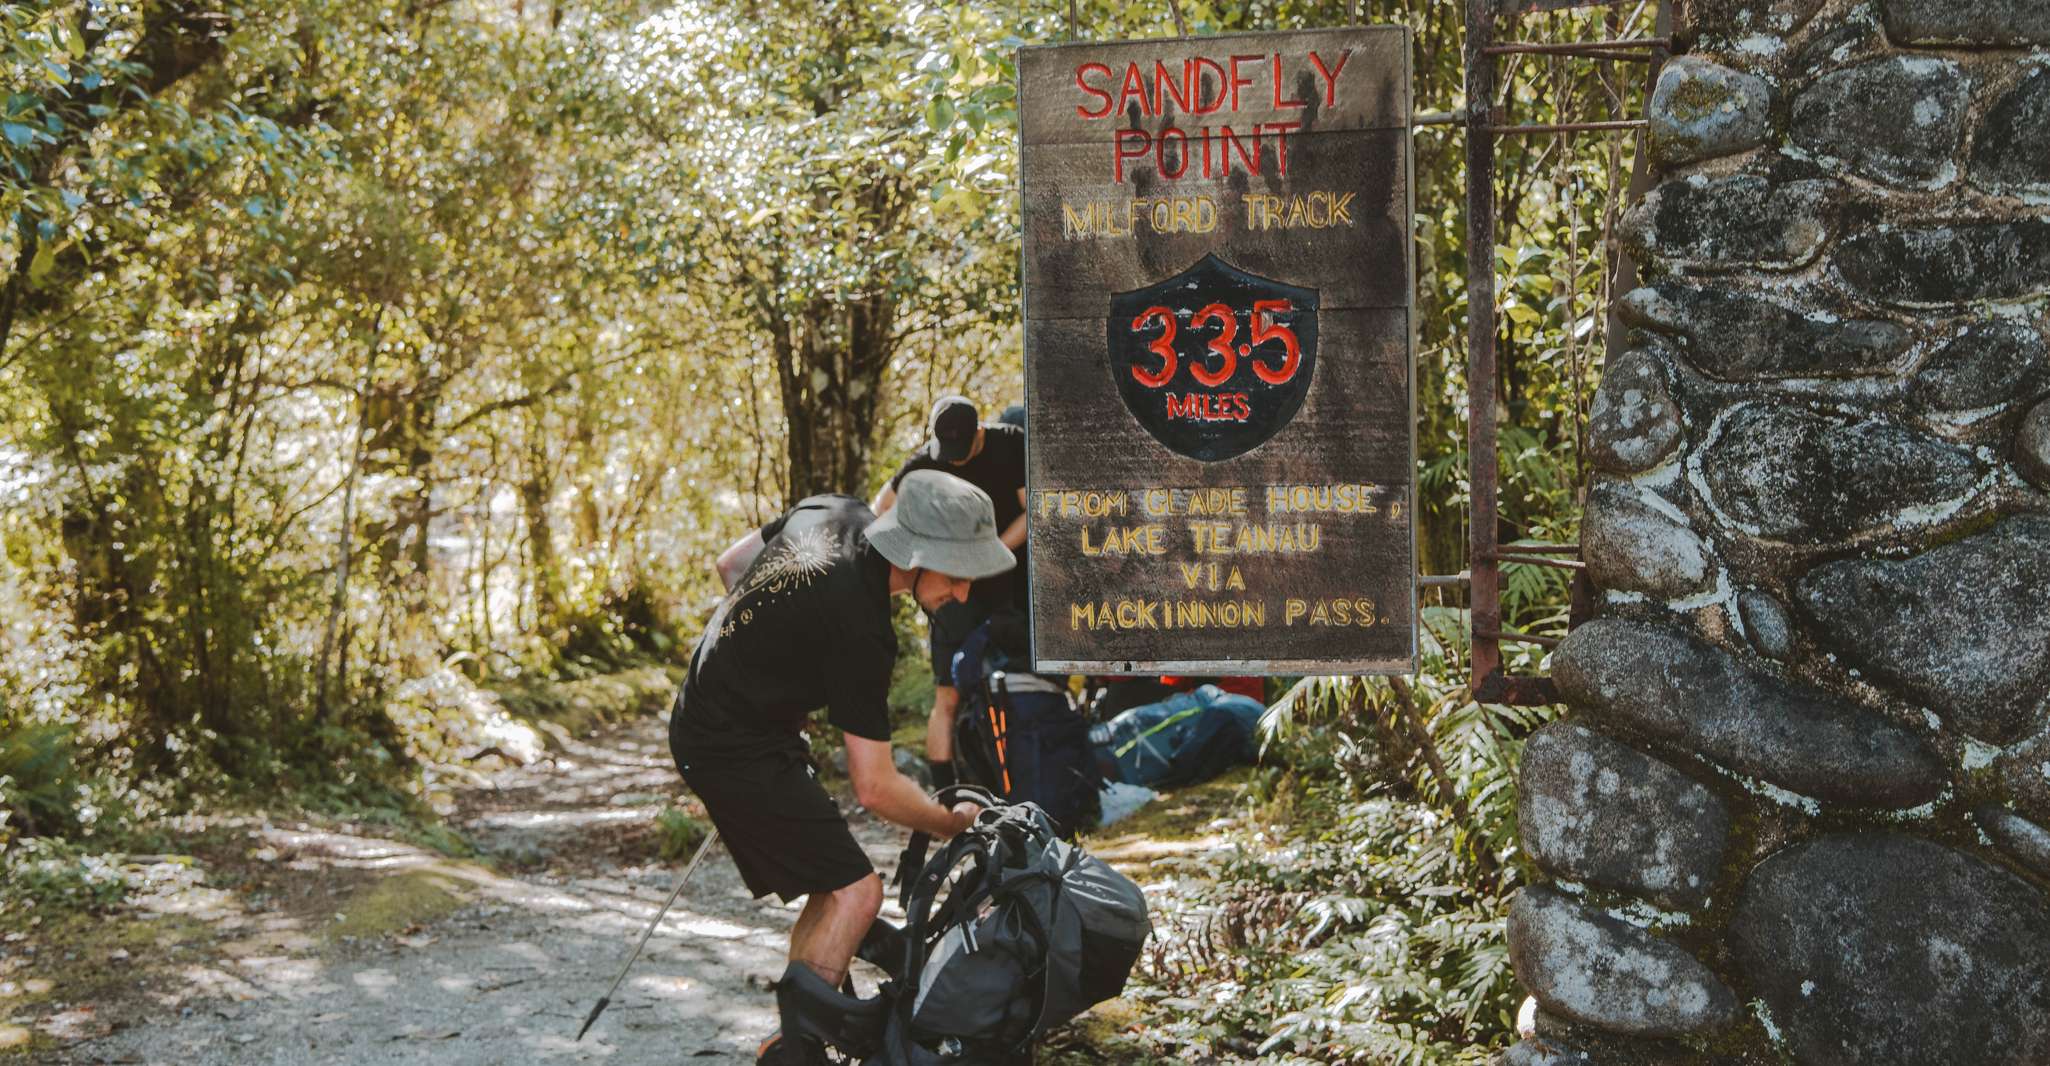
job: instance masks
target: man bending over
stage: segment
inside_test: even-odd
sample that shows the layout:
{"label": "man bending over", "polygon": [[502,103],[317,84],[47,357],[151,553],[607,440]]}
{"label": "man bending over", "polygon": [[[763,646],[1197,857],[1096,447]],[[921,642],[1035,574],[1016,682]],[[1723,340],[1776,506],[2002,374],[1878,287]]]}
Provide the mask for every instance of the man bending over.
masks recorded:
{"label": "man bending over", "polygon": [[[812,496],[726,550],[717,564],[730,589],[696,646],[670,721],[670,742],[680,773],[704,804],[753,895],[806,900],[791,934],[789,964],[808,967],[829,985],[839,985],[881,905],[883,884],[831,797],[817,782],[802,729],[813,710],[825,706],[828,722],[842,731],[857,802],[886,821],[938,837],[950,837],[974,820],[973,804],[942,808],[896,769],[891,750],[887,696],[896,650],[889,599],[907,593],[926,611],[965,600],[972,581],[1009,570],[1016,560],[1000,540],[989,496],[955,476],[918,470],[900,482],[895,508],[878,520],[857,498]],[[761,1050],[762,1064],[824,1063],[823,1047],[796,1036],[773,1040]]]}

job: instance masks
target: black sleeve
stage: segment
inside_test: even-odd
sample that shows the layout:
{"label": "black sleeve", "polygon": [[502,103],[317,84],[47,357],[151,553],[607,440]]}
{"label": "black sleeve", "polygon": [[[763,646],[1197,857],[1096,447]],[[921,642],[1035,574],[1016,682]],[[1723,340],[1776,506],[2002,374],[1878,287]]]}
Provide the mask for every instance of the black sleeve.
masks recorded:
{"label": "black sleeve", "polygon": [[890,488],[894,491],[899,490],[904,477],[914,470],[932,468],[932,463],[927,453],[930,442],[919,445],[919,449],[906,459],[889,481]]}
{"label": "black sleeve", "polygon": [[1002,428],[1007,431],[999,436],[1002,441],[1004,463],[1002,469],[1012,481],[1011,487],[1013,492],[1026,486],[1026,462],[1025,435],[1023,431],[1005,424]]}
{"label": "black sleeve", "polygon": [[1001,527],[1009,522],[1008,513],[1019,508],[1018,493],[1026,486],[1026,460],[1023,433],[1012,426],[997,424],[985,426],[986,438],[977,484],[991,497]]}
{"label": "black sleeve", "polygon": [[828,722],[849,734],[867,739],[888,742],[891,736],[888,695],[896,654],[894,635],[885,624],[881,634],[851,632],[838,642],[832,670],[833,692],[828,705]]}

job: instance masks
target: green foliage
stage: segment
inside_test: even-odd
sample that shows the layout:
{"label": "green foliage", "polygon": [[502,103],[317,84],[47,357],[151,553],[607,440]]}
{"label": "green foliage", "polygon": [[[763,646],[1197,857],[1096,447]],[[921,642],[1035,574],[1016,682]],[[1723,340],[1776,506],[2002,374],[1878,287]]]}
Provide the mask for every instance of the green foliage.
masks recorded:
{"label": "green foliage", "polygon": [[906,597],[893,600],[893,628],[897,638],[897,657],[893,668],[888,700],[894,729],[917,726],[921,737],[933,703],[935,685],[932,674],[926,621],[917,606]]}
{"label": "green foliage", "polygon": [[0,880],[7,887],[0,895],[0,914],[25,914],[37,912],[100,911],[118,905],[129,892],[129,882],[114,856],[102,855],[56,839],[40,838],[18,843],[0,855]]}
{"label": "green foliage", "polygon": [[1168,1033],[1198,1045],[1244,1041],[1264,1061],[1391,1063],[1483,1062],[1512,1036],[1519,998],[1501,941],[1502,890],[1450,847],[1446,816],[1418,805],[1377,797],[1310,811],[1324,827],[1293,841],[1284,853],[1246,853],[1226,868],[1218,886],[1221,902],[1179,917],[1184,924],[1148,957],[1150,995],[1196,999],[1229,988],[1224,1007],[1170,1023]]}
{"label": "green foliage", "polygon": [[1166,925],[1147,956],[1142,995],[1161,1015],[1157,1041],[1207,1052],[1234,1052],[1273,1062],[1480,1064],[1512,1040],[1520,998],[1502,941],[1502,910],[1521,878],[1515,823],[1514,769],[1524,738],[1551,715],[1548,710],[1475,704],[1465,693],[1465,619],[1457,610],[1427,608],[1422,672],[1408,681],[1344,677],[1306,678],[1271,708],[1264,724],[1269,762],[1249,789],[1255,819],[1269,828],[1241,841],[1234,856],[1209,886],[1160,897]]}
{"label": "green foliage", "polygon": [[0,733],[0,846],[17,834],[35,835],[70,831],[78,828],[75,806],[80,788],[73,760],[73,737],[71,731],[62,725],[46,724],[11,729]]}
{"label": "green foliage", "polygon": [[706,820],[674,807],[668,807],[656,816],[655,823],[659,844],[659,857],[667,863],[689,858],[710,832],[712,827]]}

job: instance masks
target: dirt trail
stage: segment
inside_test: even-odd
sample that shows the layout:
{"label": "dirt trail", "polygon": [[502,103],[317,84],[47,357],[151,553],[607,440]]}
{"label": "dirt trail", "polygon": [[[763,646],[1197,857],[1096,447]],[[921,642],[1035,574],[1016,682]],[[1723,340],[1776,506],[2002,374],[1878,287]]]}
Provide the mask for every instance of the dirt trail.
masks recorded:
{"label": "dirt trail", "polygon": [[[144,899],[132,935],[14,946],[1,975],[19,996],[39,971],[33,952],[81,955],[59,968],[78,988],[57,988],[26,1014],[0,994],[10,1025],[36,1033],[32,1059],[56,1063],[139,1063],[202,1066],[419,1062],[453,1066],[588,1060],[624,1063],[751,1062],[754,1047],[776,1027],[768,982],[780,975],[792,907],[749,899],[723,850],[710,855],[603,1017],[580,1045],[575,1030],[669,890],[682,864],[655,862],[654,815],[681,790],[658,721],[651,717],[572,744],[555,758],[500,772],[461,794],[455,820],[484,853],[485,862],[456,861],[363,828],[312,828],[252,823],[221,834],[194,876]],[[901,833],[859,816],[856,832],[881,870],[893,869]]]}

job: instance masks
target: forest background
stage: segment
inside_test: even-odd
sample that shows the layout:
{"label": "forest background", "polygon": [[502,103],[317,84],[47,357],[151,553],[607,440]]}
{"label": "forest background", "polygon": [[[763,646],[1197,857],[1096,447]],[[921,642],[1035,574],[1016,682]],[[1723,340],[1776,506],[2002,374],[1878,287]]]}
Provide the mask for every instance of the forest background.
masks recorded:
{"label": "forest background", "polygon": [[[13,885],[81,905],[108,905],[92,860],[181,812],[255,804],[394,809],[431,819],[431,797],[490,745],[521,690],[681,656],[716,595],[705,560],[742,531],[813,491],[871,492],[918,440],[932,398],[963,390],[993,411],[1021,397],[1013,50],[1022,44],[1172,33],[1166,2],[742,0],[109,0],[0,4],[0,733],[0,841]],[[1518,742],[1545,712],[1476,705],[1464,697],[1460,605],[1431,595],[1425,673],[1407,690],[1355,679],[1308,679],[1270,714],[1270,762],[1235,798],[1258,831],[1187,905],[1188,935],[1165,939],[1144,973],[1159,1040],[1256,1057],[1365,1062],[1472,1060],[1509,1034],[1517,999],[1500,942],[1501,899],[1517,884],[1512,769]],[[1627,137],[1505,141],[1499,170],[1504,539],[1574,541],[1588,400],[1610,332],[1605,310],[1620,267],[1608,238],[1635,153]],[[1429,574],[1463,568],[1465,498],[1464,138],[1447,123],[1416,130],[1421,562]],[[1463,0],[1183,2],[1193,33],[1397,22],[1413,27],[1418,106],[1460,109]],[[1643,68],[1523,56],[1506,62],[1503,103],[1521,122],[1637,115]],[[1510,620],[1539,634],[1563,629],[1566,586],[1557,570],[1509,573]],[[1644,6],[1526,19],[1527,35],[1557,40],[1646,33]],[[1176,1007],[1200,981],[1203,1010]]]}

